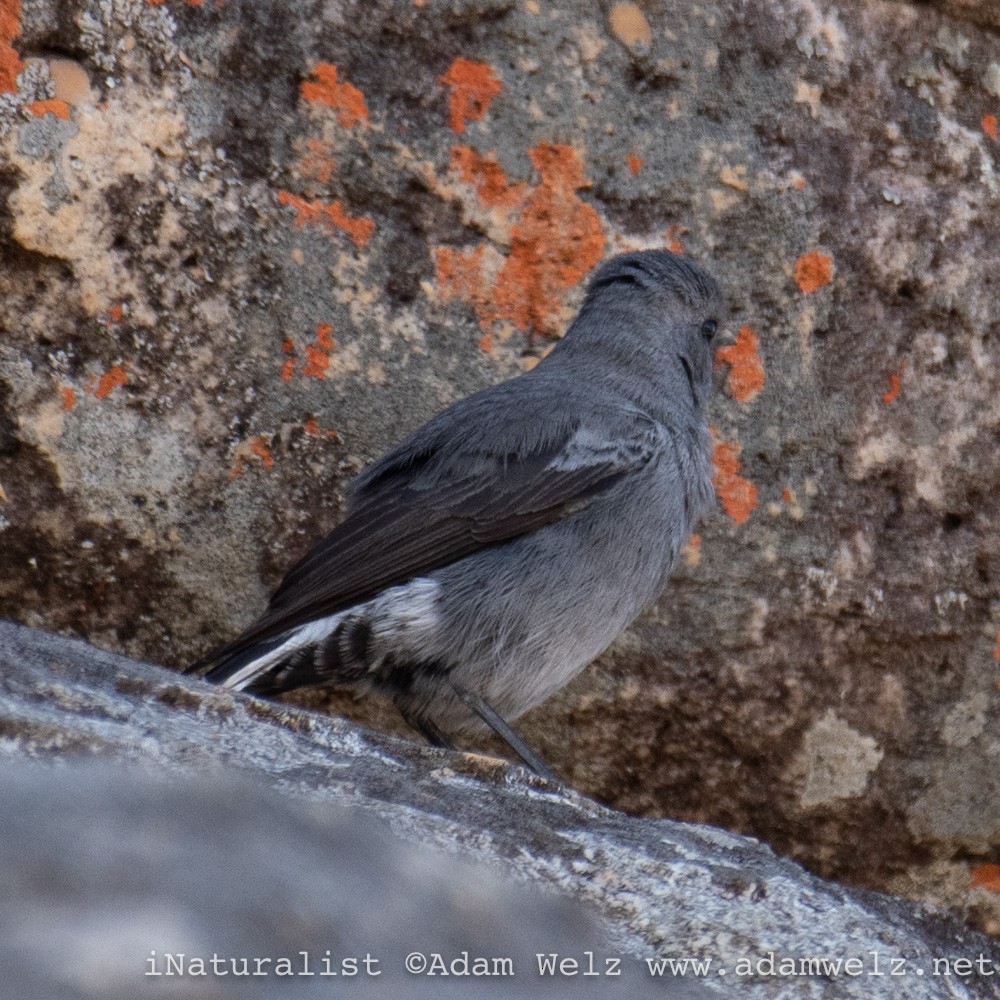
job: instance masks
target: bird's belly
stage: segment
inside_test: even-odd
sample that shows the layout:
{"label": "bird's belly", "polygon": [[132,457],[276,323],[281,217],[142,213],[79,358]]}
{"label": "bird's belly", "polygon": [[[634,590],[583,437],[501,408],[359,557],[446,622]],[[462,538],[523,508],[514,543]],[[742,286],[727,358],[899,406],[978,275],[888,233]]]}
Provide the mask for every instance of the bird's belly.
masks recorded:
{"label": "bird's belly", "polygon": [[[677,522],[676,512],[655,503],[656,497],[633,496],[613,510],[590,508],[577,516],[491,551],[480,553],[433,575],[442,582],[440,606],[451,644],[446,653],[456,680],[481,694],[503,715],[514,718],[538,704],[575,677],[592,659],[601,654],[658,594],[689,528]],[[454,725],[468,722],[467,714],[457,705],[440,718]]]}

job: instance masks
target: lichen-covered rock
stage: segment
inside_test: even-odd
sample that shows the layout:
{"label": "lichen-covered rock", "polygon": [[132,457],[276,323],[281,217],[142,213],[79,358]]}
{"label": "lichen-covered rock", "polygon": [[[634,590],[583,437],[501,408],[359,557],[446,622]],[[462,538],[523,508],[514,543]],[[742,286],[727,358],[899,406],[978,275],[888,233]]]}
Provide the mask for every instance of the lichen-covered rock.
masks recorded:
{"label": "lichen-covered rock", "polygon": [[[469,996],[469,978],[408,976],[403,966],[407,954],[511,958],[515,977],[475,978],[476,997],[646,996],[898,1000],[997,1000],[1000,952],[989,938],[916,904],[828,884],[755,841],[706,827],[628,817],[496,759],[427,748],[326,717],[237,695],[50,634],[0,621],[0,887],[11,932],[0,935],[0,955],[13,996],[53,996],[68,983],[82,996],[138,996],[162,987],[172,996],[205,996],[208,983],[222,995],[274,997],[288,982],[264,977],[250,988],[223,977],[150,980],[143,973],[167,969],[167,956],[312,956],[314,967],[328,947],[336,958],[373,954],[385,978],[356,981],[362,996]],[[578,973],[541,974],[538,954],[579,961]],[[575,897],[575,905],[536,894],[540,888]],[[688,964],[671,979],[666,959]],[[509,882],[533,882],[535,893]]]}
{"label": "lichen-covered rock", "polygon": [[[710,263],[734,306],[714,413],[719,511],[705,522],[667,596],[591,670],[524,721],[523,733],[573,785],[633,813],[704,820],[758,836],[828,876],[945,902],[985,929],[998,930],[1000,600],[998,343],[1000,54],[995,5],[985,0],[874,4],[853,0],[651,0],[594,4],[529,0],[370,2],[24,0],[2,6],[0,44],[0,612],[158,662],[181,665],[253,618],[285,568],[338,519],[346,478],[448,401],[529,367],[573,312],[589,267],[618,248],[671,245]],[[396,726],[385,706],[306,694],[303,701]]]}

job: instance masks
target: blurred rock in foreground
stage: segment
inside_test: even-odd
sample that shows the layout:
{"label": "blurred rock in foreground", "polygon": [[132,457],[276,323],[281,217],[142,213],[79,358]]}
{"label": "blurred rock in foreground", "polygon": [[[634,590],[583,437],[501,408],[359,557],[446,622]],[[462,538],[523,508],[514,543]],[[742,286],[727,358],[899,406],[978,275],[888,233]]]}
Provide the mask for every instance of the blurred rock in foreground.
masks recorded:
{"label": "blurred rock in foreground", "polygon": [[[712,996],[815,998],[996,998],[1000,952],[988,938],[913,904],[826,883],[756,842],[705,827],[627,817],[497,760],[425,748],[306,711],[226,694],[163,669],[96,650],[82,643],[0,621],[0,801],[0,898],[4,900],[0,953],[10,997],[268,997],[289,994],[285,978],[145,977],[148,970],[165,969],[165,955],[291,958],[306,950],[315,962],[373,955],[385,977],[295,978],[294,996],[341,996],[473,996],[469,978],[406,974],[405,955],[511,957],[516,975],[475,978],[474,995],[508,997]],[[622,977],[540,976],[536,954],[554,954],[584,962],[592,950],[598,971],[619,957]],[[667,982],[651,975],[646,959],[711,959],[708,975]],[[801,972],[803,959],[847,962],[840,973]],[[937,975],[964,958],[971,976]],[[796,962],[797,974],[780,974],[782,960]],[[889,977],[894,961],[906,976]]]}

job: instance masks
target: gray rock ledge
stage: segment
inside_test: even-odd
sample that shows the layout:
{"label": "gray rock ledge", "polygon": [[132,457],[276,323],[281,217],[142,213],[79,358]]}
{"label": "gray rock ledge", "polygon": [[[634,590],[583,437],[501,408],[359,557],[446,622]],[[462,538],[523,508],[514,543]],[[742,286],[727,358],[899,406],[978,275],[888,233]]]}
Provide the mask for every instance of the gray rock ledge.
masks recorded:
{"label": "gray rock ledge", "polygon": [[[80,996],[232,996],[321,995],[421,997],[455,995],[521,997],[628,995],[862,998],[997,998],[1000,952],[993,941],[925,907],[824,882],[755,841],[706,827],[629,817],[495,759],[431,749],[288,706],[227,694],[160,668],[97,650],[84,643],[0,621],[0,750],[6,758],[0,781],[0,887],[8,930],[0,936],[0,962],[12,969],[17,996]],[[168,981],[141,976],[151,949],[184,942],[188,952],[247,954],[291,955],[325,941],[337,956],[381,948],[391,965],[382,981],[312,980],[193,978]],[[513,980],[407,977],[399,964],[406,952],[437,941],[442,954],[524,954],[558,950],[579,959],[586,948],[621,959],[623,978],[542,977],[524,965]],[[657,957],[712,959],[711,974],[668,983],[650,976],[645,960]],[[781,961],[857,959],[838,974],[780,975]],[[962,958],[971,975],[941,974]],[[754,975],[737,975],[749,961]]]}

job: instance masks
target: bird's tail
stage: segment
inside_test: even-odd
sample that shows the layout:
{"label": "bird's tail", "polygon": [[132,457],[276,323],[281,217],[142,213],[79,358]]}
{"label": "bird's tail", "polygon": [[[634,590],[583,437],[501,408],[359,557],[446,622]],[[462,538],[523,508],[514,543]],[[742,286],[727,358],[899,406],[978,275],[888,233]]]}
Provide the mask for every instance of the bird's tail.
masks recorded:
{"label": "bird's tail", "polygon": [[274,667],[278,666],[287,655],[288,636],[281,636],[252,646],[234,654],[226,655],[223,650],[216,651],[186,669],[184,673],[201,675],[204,680],[232,690],[255,689],[255,681],[262,681]]}
{"label": "bird's tail", "polygon": [[204,680],[230,690],[251,692],[257,694],[271,694],[317,683],[324,679],[321,674],[325,672],[336,674],[341,664],[335,654],[339,645],[329,642],[341,623],[342,615],[335,616],[307,623],[277,635],[259,639],[253,638],[253,629],[212,652],[186,669],[184,673],[200,675]]}

